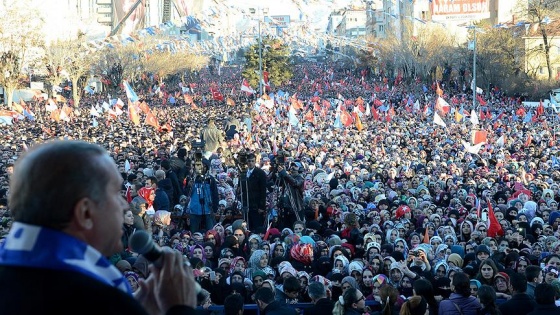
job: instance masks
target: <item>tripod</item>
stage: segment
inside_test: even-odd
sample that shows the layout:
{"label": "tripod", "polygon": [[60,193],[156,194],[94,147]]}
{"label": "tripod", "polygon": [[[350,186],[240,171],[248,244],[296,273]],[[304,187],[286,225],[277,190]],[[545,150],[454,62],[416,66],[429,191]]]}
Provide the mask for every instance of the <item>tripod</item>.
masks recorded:
{"label": "tripod", "polygon": [[[241,211],[242,209],[243,218],[249,227],[251,226],[249,220],[249,194],[248,185],[247,168],[245,167],[239,167],[240,174],[239,178],[240,180],[239,184],[240,186],[240,199],[242,204]],[[245,199],[243,197],[244,195]]]}

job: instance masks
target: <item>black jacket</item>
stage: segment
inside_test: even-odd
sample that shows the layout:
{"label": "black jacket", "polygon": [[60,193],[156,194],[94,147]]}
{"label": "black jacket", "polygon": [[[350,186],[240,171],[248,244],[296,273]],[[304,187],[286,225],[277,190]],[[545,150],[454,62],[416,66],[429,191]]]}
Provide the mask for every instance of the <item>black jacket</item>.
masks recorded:
{"label": "black jacket", "polygon": [[[80,273],[75,272],[33,268],[2,266],[0,272],[0,314],[5,315],[31,315],[44,314],[71,315],[75,314],[88,315],[110,314],[143,315],[148,314],[135,299],[120,290]],[[195,314],[195,310],[186,306],[173,308],[165,315]]]}
{"label": "black jacket", "polygon": [[262,314],[267,315],[296,315],[297,313],[294,309],[283,303],[276,301],[274,301],[267,305],[263,311]]}
{"label": "black jacket", "polygon": [[322,298],[317,301],[314,306],[311,307],[307,309],[303,312],[307,315],[321,315],[332,314],[333,309],[334,307],[334,303],[327,298]]}
{"label": "black jacket", "polygon": [[513,314],[518,315],[524,315],[529,313],[533,311],[537,306],[535,300],[525,293],[521,293],[519,294],[514,294],[511,299],[507,301],[500,305],[499,304],[499,308],[502,314],[513,315]]}
{"label": "black jacket", "polygon": [[533,312],[529,313],[531,315],[560,315],[560,308],[558,307],[554,304],[546,305],[542,305],[538,304]]}

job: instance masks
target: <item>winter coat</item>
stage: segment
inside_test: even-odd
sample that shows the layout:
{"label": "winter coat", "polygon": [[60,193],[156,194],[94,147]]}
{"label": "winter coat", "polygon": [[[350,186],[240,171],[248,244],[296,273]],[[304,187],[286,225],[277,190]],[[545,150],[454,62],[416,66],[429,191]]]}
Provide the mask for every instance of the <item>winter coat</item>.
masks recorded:
{"label": "winter coat", "polygon": [[460,295],[456,293],[452,293],[448,299],[440,302],[438,314],[441,315],[478,315],[478,312],[483,308],[476,298],[471,296],[467,297]]}

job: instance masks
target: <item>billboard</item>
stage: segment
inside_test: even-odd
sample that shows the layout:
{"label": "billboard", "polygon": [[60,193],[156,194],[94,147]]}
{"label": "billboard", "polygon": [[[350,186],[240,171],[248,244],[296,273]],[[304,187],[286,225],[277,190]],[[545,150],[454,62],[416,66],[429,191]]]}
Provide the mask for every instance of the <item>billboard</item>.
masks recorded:
{"label": "billboard", "polygon": [[477,20],[489,18],[490,16],[489,0],[431,0],[431,6],[432,20],[437,21],[469,20]]}
{"label": "billboard", "polygon": [[290,23],[290,16],[288,15],[278,15],[274,16],[267,17],[271,20],[269,20],[269,23],[271,27],[280,28],[288,28]]}
{"label": "billboard", "polygon": [[[145,28],[145,24],[146,10],[145,1],[137,0],[113,0],[113,16],[114,20],[113,27],[115,27],[118,23],[122,21],[119,33],[130,35],[132,33],[138,30]],[[125,21],[124,18],[130,10],[133,10]]]}

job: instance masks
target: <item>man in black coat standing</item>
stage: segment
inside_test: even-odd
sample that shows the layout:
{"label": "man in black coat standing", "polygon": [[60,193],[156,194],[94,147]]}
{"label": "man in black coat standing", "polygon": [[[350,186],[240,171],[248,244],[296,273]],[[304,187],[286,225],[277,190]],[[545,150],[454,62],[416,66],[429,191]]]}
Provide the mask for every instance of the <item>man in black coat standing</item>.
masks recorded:
{"label": "man in black coat standing", "polygon": [[305,310],[305,315],[320,315],[331,314],[334,307],[334,303],[327,298],[326,289],[324,285],[319,282],[315,281],[308,284],[308,294],[314,304],[315,305]]}
{"label": "man in black coat standing", "polygon": [[267,176],[265,172],[256,166],[256,157],[254,153],[249,153],[247,156],[247,170],[246,174],[247,178],[246,183],[241,183],[241,196],[243,204],[248,210],[248,216],[249,220],[248,224],[250,229],[254,231],[258,228],[264,227],[267,212],[266,209],[266,194]]}
{"label": "man in black coat standing", "polygon": [[498,306],[502,314],[510,314],[523,315],[527,314],[531,312],[536,308],[537,304],[533,298],[526,294],[527,284],[526,277],[522,274],[517,273],[513,273],[510,277],[510,281],[513,291],[513,295],[511,299]]}
{"label": "man in black coat standing", "polygon": [[284,303],[275,300],[274,294],[270,288],[266,287],[262,287],[257,290],[254,298],[262,314],[267,315],[296,315],[297,313],[295,310]]}

